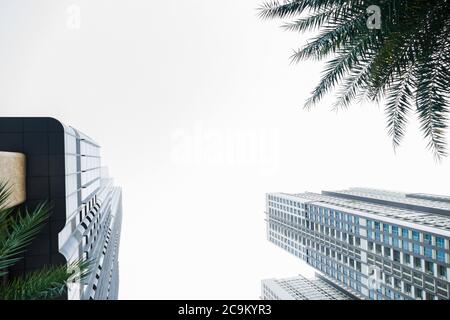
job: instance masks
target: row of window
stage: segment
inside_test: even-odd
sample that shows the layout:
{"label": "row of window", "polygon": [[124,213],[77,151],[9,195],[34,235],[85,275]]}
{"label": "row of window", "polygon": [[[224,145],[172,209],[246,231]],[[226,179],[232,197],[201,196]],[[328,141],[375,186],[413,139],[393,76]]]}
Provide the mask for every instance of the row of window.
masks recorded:
{"label": "row of window", "polygon": [[[280,209],[292,213],[301,214],[301,211],[294,208],[306,209],[302,216],[309,218],[313,221],[319,222],[323,224],[340,228],[348,228],[344,222],[351,224],[360,225],[360,219],[366,220],[354,215],[313,205],[306,204],[282,198],[269,195],[269,200],[273,200],[277,202],[269,202],[269,207]],[[420,231],[397,226],[373,220],[367,220],[367,230],[383,232],[383,233],[391,235],[393,238],[400,237],[406,238],[417,242],[422,242],[426,245],[433,245],[439,248],[446,249],[446,239],[443,237],[420,232]],[[290,208],[281,204],[289,205],[294,207]]]}
{"label": "row of window", "polygon": [[328,235],[335,236],[335,231],[339,238],[340,232],[349,233],[353,233],[356,235],[360,234],[360,225],[354,225],[342,222],[333,222],[326,224],[317,220],[309,220],[311,219],[297,217],[279,210],[271,208],[269,208],[269,214],[270,214],[287,222],[287,223],[299,225],[309,229],[319,231]]}
{"label": "row of window", "polygon": [[[350,214],[345,213],[341,211],[332,210],[312,205],[298,205],[299,210],[294,207],[290,207],[276,202],[269,202],[269,207],[271,207],[282,210],[288,212],[300,215],[301,213],[304,217],[308,217],[314,220],[327,223],[332,220],[335,221],[337,220],[355,224],[359,224],[360,217]],[[295,204],[298,202],[292,202]],[[300,206],[302,209],[304,210],[300,210]]]}
{"label": "row of window", "polygon": [[368,251],[373,252],[379,255],[392,260],[393,261],[409,266],[411,266],[419,270],[425,269],[426,273],[435,275],[441,277],[447,277],[447,268],[443,265],[436,264],[436,271],[435,268],[435,264],[431,261],[425,260],[419,257],[413,256],[405,252],[401,253],[400,251],[383,246],[380,244],[375,244],[369,240],[368,245]]}
{"label": "row of window", "polygon": [[348,268],[331,261],[332,260],[321,257],[318,259],[314,259],[305,255],[305,256],[300,255],[299,251],[295,250],[294,248],[287,244],[288,240],[283,237],[283,241],[277,241],[274,237],[270,237],[269,240],[276,245],[294,255],[305,260],[309,264],[315,268],[325,273],[357,291],[357,292],[361,292],[361,275],[358,273],[353,271]]}
{"label": "row of window", "polygon": [[407,240],[401,240],[397,238],[388,236],[377,232],[373,233],[369,230],[366,237],[370,240],[374,240],[379,242],[383,242],[384,244],[389,245],[407,252],[411,252],[416,255],[422,255],[430,259],[435,259],[442,263],[446,263],[446,252],[443,250],[438,250],[428,246],[424,246],[418,243],[414,243]]}
{"label": "row of window", "polygon": [[[296,250],[301,249],[305,254],[304,260],[310,258],[323,261],[321,260],[327,259],[325,256],[333,259],[334,261],[329,260],[329,263],[333,263],[336,267],[339,263],[359,272],[361,272],[361,268],[362,268],[360,260],[361,258],[359,250],[349,251],[342,247],[340,247],[342,251],[336,251],[329,247],[331,245],[324,245],[304,237],[299,236],[296,232],[292,232],[283,227],[270,223],[269,227],[270,229],[270,235],[277,239],[281,240]],[[349,235],[349,240],[352,244],[354,240],[353,236]],[[304,248],[300,248],[299,243],[303,244]],[[356,241],[359,245],[360,239],[356,238]],[[295,240],[293,242],[289,239]]]}
{"label": "row of window", "polygon": [[421,233],[420,231],[397,226],[391,225],[377,221],[371,220],[367,220],[367,228],[368,230],[372,229],[376,232],[380,233],[382,229],[384,234],[389,234],[396,238],[401,236],[403,238],[412,240],[418,242],[422,242],[426,245],[434,245],[440,248],[445,248],[445,237],[436,236],[426,233]]}
{"label": "row of window", "polygon": [[[351,278],[347,273],[348,270],[344,268],[340,270],[341,266],[318,254],[318,252],[323,252],[326,256],[330,256],[334,259],[337,259],[337,261],[355,269],[357,271],[361,271],[361,263],[358,261],[329,249],[322,245],[315,243],[311,243],[317,252],[306,249],[306,256],[303,257],[308,263],[325,272],[329,269],[330,271],[330,275],[339,280],[345,281]],[[279,238],[289,245],[294,246],[295,244],[286,237],[292,237],[293,232],[286,231],[286,228],[278,227],[274,224],[271,229],[277,230],[283,234],[278,235],[270,233],[273,237]],[[438,266],[439,275],[442,277],[446,277],[446,269],[442,266]],[[391,253],[390,249],[385,251],[390,253],[384,253],[389,256],[393,255],[395,261],[399,261],[397,256],[399,252]],[[432,270],[434,267],[428,263],[424,266],[428,270]],[[369,249],[373,249],[374,243],[369,243]],[[406,255],[405,261],[407,261],[412,258]],[[379,248],[379,256],[383,255]],[[277,245],[283,246],[280,241]],[[294,251],[284,247],[290,252]],[[417,265],[417,258],[415,262]]]}

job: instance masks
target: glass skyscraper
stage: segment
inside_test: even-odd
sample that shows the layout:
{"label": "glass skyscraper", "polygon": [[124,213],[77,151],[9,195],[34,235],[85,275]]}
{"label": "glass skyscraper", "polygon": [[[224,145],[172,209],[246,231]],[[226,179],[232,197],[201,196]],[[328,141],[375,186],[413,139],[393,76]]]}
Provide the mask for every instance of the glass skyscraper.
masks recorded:
{"label": "glass skyscraper", "polygon": [[26,202],[22,205],[31,208],[43,201],[49,201],[52,206],[52,214],[48,223],[25,252],[25,257],[9,270],[11,275],[32,271],[47,265],[70,264],[75,261],[86,259],[92,260],[92,271],[86,281],[69,284],[63,299],[117,299],[119,278],[118,258],[122,212],[122,202],[121,189],[115,186],[106,169],[101,167],[100,146],[95,141],[75,128],[67,126],[52,118],[0,118],[0,151],[24,154],[26,161]]}
{"label": "glass skyscraper", "polygon": [[449,299],[449,281],[450,197],[419,194],[411,194],[359,188],[354,188],[349,190],[331,192],[294,194],[274,193],[266,195],[267,235],[269,241],[298,257],[322,273],[324,277],[358,298],[382,300],[387,299]]}

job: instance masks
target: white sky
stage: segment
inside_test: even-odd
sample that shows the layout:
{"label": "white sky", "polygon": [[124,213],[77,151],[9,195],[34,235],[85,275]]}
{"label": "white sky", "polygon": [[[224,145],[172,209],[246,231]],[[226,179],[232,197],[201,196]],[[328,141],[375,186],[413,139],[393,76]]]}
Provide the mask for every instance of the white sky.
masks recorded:
{"label": "white sky", "polygon": [[[128,299],[258,299],[260,292],[260,279],[292,276],[302,272],[312,273],[302,262],[270,244],[265,238],[264,193],[277,191],[290,192],[316,191],[357,186],[375,187],[404,191],[449,194],[450,160],[436,164],[423,139],[413,118],[403,147],[395,155],[386,132],[382,107],[356,105],[348,111],[336,113],[330,111],[331,99],[326,100],[316,109],[309,112],[302,110],[301,105],[320,77],[321,65],[315,62],[291,66],[288,57],[304,41],[298,35],[281,31],[279,22],[262,21],[257,18],[255,9],[260,1],[224,0],[139,0],[87,0],[83,1],[45,0],[0,0],[0,116],[52,116],[85,132],[102,145],[103,162],[123,188],[124,214],[120,260],[121,281],[120,298]],[[67,23],[74,13],[72,3],[81,8],[81,25]]]}

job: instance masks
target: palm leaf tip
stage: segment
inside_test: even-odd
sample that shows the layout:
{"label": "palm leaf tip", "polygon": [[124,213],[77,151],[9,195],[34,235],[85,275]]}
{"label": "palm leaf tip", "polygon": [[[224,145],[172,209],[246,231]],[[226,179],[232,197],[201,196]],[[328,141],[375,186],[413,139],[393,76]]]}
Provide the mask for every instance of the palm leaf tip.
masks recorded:
{"label": "palm leaf tip", "polygon": [[285,18],[293,16],[297,14],[301,14],[305,10],[307,1],[298,0],[284,1],[279,1],[273,0],[275,1],[266,1],[261,4],[258,9],[258,16],[263,19]]}

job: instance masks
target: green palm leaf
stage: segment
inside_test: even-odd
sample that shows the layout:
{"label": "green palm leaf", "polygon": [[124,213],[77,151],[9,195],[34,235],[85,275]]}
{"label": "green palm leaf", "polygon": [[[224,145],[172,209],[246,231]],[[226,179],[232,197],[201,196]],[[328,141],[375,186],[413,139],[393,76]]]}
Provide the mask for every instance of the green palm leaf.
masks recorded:
{"label": "green palm leaf", "polygon": [[7,236],[0,243],[0,270],[9,267],[21,259],[20,254],[24,252],[26,247],[30,244],[33,239],[43,227],[44,223],[49,216],[49,207],[44,203],[39,205],[31,214],[28,210],[22,215],[19,210],[17,218],[11,221],[9,230],[5,231]]}
{"label": "green palm leaf", "polygon": [[407,119],[407,117],[412,109],[411,106],[413,98],[413,94],[411,88],[414,84],[413,73],[413,67],[411,67],[411,71],[405,75],[402,79],[398,80],[388,91],[386,107],[386,112],[388,120],[388,130],[389,134],[392,138],[394,149],[398,147],[404,135]]}
{"label": "green palm leaf", "polygon": [[[448,114],[450,110],[449,94],[450,72],[450,0],[369,0],[299,0],[282,3],[275,1],[266,1],[259,7],[259,17],[266,19],[294,19],[284,23],[283,28],[290,31],[303,32],[319,30],[318,35],[292,56],[292,62],[299,62],[306,59],[322,60],[329,59],[325,66],[324,75],[306,102],[305,107],[310,108],[320,102],[324,96],[339,87],[333,109],[347,107],[357,100],[384,101],[387,118],[388,133],[392,138],[394,150],[400,145],[405,132],[409,113],[416,110],[421,124],[420,129],[428,141],[428,145],[437,160],[446,156]],[[373,5],[377,5],[381,14],[380,29],[369,29],[368,19],[374,13],[367,9]]]}
{"label": "green palm leaf", "polygon": [[11,193],[11,188],[4,181],[0,185],[0,277],[7,273],[6,269],[14,264],[22,258],[20,254],[24,252],[27,247],[42,228],[50,213],[50,208],[46,203],[40,204],[30,213],[26,208],[25,214],[21,214],[19,209],[13,218],[14,209],[6,209],[7,200]]}
{"label": "green palm leaf", "polygon": [[[6,209],[6,205],[8,198],[11,194],[11,188],[6,182],[0,182],[0,278],[7,276],[7,268],[14,264],[22,258],[22,254],[42,228],[49,217],[50,213],[50,207],[45,203],[39,204],[31,213],[25,208],[25,214],[21,214],[20,210]],[[67,266],[55,266],[45,267],[40,270],[25,274],[24,276],[9,279],[0,286],[0,300],[13,299],[53,299],[59,297],[66,291],[68,283],[75,282],[79,283],[86,279],[90,272],[91,261],[77,261]]]}
{"label": "green palm leaf", "polygon": [[83,281],[89,275],[91,263],[88,261],[77,261],[68,266],[45,267],[40,270],[26,274],[25,276],[12,279],[8,284],[0,287],[0,300],[41,300],[54,299],[60,296],[67,290],[67,283]]}

